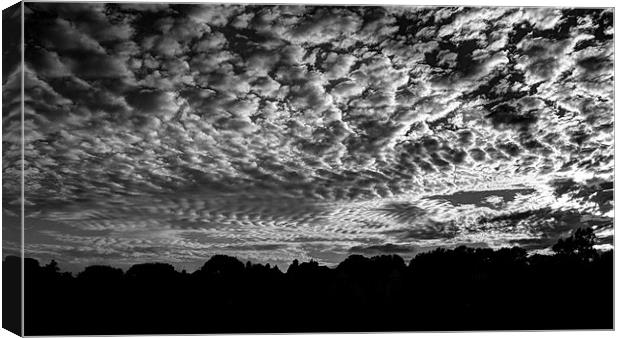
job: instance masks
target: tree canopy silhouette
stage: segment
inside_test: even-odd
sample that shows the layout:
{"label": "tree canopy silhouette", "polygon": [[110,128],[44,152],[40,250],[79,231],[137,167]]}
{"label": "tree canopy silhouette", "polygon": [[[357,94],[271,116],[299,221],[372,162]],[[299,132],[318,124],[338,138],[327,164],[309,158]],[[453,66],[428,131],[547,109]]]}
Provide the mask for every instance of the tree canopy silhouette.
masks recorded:
{"label": "tree canopy silhouette", "polygon": [[583,259],[591,259],[596,255],[596,251],[594,248],[595,240],[595,236],[592,228],[579,228],[569,237],[565,239],[559,239],[557,243],[551,249],[558,254],[576,257]]}
{"label": "tree canopy silhouette", "polygon": [[[178,272],[170,263],[137,263],[126,270],[100,265],[89,266],[75,276],[61,271],[55,260],[42,267],[36,259],[24,259],[25,289],[25,319],[27,335],[70,334],[136,334],[359,331],[521,329],[609,329],[613,327],[613,252],[597,252],[593,247],[595,236],[591,229],[580,229],[553,246],[554,255],[531,254],[519,247],[498,249],[461,247],[450,249],[441,248],[418,254],[407,263],[398,255],[365,256],[352,254],[335,267],[327,267],[316,261],[300,262],[295,259],[284,273],[274,266],[239,261],[235,256],[215,255],[194,273]],[[3,264],[5,282],[11,282],[10,275],[19,271],[20,259],[7,256]]]}

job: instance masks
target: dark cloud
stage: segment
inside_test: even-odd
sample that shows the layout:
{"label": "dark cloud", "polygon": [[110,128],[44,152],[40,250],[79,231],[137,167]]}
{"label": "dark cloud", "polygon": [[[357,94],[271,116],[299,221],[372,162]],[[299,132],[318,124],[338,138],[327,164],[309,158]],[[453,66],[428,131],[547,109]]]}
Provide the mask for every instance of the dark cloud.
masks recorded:
{"label": "dark cloud", "polygon": [[550,185],[554,188],[554,193],[559,196],[570,195],[571,198],[596,203],[601,212],[605,213],[613,209],[613,200],[614,182],[597,178],[593,178],[582,183],[575,182],[573,179],[562,179],[550,181]]}
{"label": "dark cloud", "polygon": [[431,220],[427,220],[425,224],[421,226],[416,226],[398,230],[390,230],[383,233],[397,238],[404,241],[421,240],[450,239],[456,237],[458,229],[453,222],[446,222],[444,223]]}
{"label": "dark cloud", "polygon": [[276,244],[257,244],[255,245],[231,246],[226,247],[226,249],[232,250],[245,251],[243,250],[256,251],[270,251],[275,250],[282,249],[286,248],[286,245]]}
{"label": "dark cloud", "polygon": [[17,34],[13,34],[21,30],[21,6],[13,5],[2,11],[2,16],[3,24],[5,28],[2,41],[3,45],[2,47],[3,53],[2,57],[3,67],[2,81],[3,85],[7,82],[8,75],[15,70],[21,59],[21,37]]}
{"label": "dark cloud", "polygon": [[527,112],[520,112],[518,109],[511,105],[506,103],[502,103],[492,108],[490,113],[487,116],[493,124],[494,126],[502,128],[517,128],[526,129],[537,122],[538,118],[533,113]]}
{"label": "dark cloud", "polygon": [[420,208],[415,205],[407,203],[396,202],[394,203],[390,203],[378,209],[380,211],[384,213],[386,218],[391,219],[395,219],[402,223],[406,224],[414,222],[422,216],[423,216],[427,213],[424,209]]}
{"label": "dark cloud", "polygon": [[576,210],[561,211],[548,208],[542,208],[500,215],[490,218],[480,218],[479,223],[498,224],[502,224],[502,226],[513,227],[525,226],[536,237],[525,239],[520,239],[513,242],[526,243],[529,245],[538,245],[542,247],[556,242],[558,238],[565,236],[571,231],[583,227],[594,227],[598,229],[606,229],[613,226],[613,222],[611,218],[607,217],[595,217],[581,213]]}
{"label": "dark cloud", "polygon": [[355,246],[350,248],[349,251],[352,253],[359,253],[371,255],[386,254],[410,254],[415,251],[415,247],[399,245],[388,243],[389,244],[366,246]]}
{"label": "dark cloud", "polygon": [[483,206],[488,207],[495,207],[488,202],[488,198],[494,196],[501,197],[502,201],[507,202],[513,201],[517,195],[529,195],[536,192],[536,189],[522,188],[521,189],[499,190],[475,191],[460,191],[450,195],[438,195],[426,197],[428,199],[439,199],[448,201],[454,205],[471,204],[481,207]]}

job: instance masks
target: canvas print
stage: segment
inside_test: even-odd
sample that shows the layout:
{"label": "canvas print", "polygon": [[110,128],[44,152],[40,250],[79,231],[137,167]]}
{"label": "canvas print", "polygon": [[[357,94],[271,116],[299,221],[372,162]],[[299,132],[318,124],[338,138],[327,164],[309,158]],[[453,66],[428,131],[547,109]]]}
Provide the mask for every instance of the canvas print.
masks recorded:
{"label": "canvas print", "polygon": [[614,171],[614,39],[613,8],[392,6],[231,4],[24,2],[3,11],[3,206],[3,321],[6,328],[19,335],[83,335],[504,330],[613,329]]}

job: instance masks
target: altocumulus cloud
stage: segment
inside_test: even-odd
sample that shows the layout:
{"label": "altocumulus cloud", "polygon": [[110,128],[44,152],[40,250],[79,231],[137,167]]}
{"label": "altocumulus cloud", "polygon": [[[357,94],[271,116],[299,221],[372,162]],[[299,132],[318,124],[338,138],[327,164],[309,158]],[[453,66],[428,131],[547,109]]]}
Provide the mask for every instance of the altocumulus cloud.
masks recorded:
{"label": "altocumulus cloud", "polygon": [[[313,258],[330,264],[350,253],[409,252],[433,247],[483,243],[491,247],[519,244],[541,249],[580,224],[593,224],[608,237],[613,209],[613,11],[604,9],[469,8],[106,4],[42,4],[26,4],[25,124],[26,216],[28,253],[75,263],[156,260],[187,264],[220,253],[273,262]],[[5,214],[14,213],[19,195],[19,134],[4,133]],[[15,103],[20,75],[16,68],[4,76],[5,130],[16,130],[19,120]]]}

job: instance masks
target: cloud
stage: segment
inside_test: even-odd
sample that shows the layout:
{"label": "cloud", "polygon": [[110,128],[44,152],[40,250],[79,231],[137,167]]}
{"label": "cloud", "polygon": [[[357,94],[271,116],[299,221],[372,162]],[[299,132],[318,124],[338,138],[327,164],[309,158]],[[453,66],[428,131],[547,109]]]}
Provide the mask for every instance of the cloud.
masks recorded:
{"label": "cloud", "polygon": [[543,30],[553,29],[562,18],[562,14],[561,10],[557,9],[549,8],[528,8],[523,10],[523,19],[529,22],[533,26],[538,29]]}
{"label": "cloud", "polygon": [[[536,189],[520,188],[515,189],[505,190],[468,191],[459,191],[451,195],[431,196],[425,197],[428,199],[441,199],[449,201],[452,204],[456,206],[466,204],[472,204],[478,206],[491,206],[497,201],[510,202],[514,200],[517,195],[526,196],[536,192]],[[489,204],[486,201],[496,201]]]}
{"label": "cloud", "polygon": [[574,199],[582,201],[592,202],[596,203],[601,213],[606,213],[613,209],[613,181],[609,181],[593,178],[582,183],[575,182],[573,179],[561,179],[550,182],[550,184],[554,189],[554,193],[559,196],[563,196],[567,195]]}
{"label": "cloud", "polygon": [[287,38],[294,43],[298,43],[319,44],[329,42],[341,37],[345,36],[350,33],[356,32],[360,28],[361,22],[360,18],[355,14],[347,9],[333,8],[320,8],[314,13],[303,17],[295,26],[290,34]]}
{"label": "cloud", "polygon": [[520,61],[518,66],[524,68],[528,84],[533,84],[537,82],[553,79],[562,68],[564,60],[564,56],[570,49],[573,41],[569,40],[563,40],[559,41],[542,38],[531,38],[527,37],[519,43],[518,48],[521,53]]}
{"label": "cloud", "polygon": [[559,238],[568,236],[571,231],[583,227],[592,227],[598,231],[613,227],[613,222],[611,218],[603,217],[593,217],[581,215],[575,211],[560,211],[543,208],[518,213],[502,215],[489,219],[482,219],[481,222],[498,223],[502,226],[515,227],[527,227],[532,234],[525,238],[511,240],[510,243],[517,244],[527,249],[538,249],[549,248],[556,243]]}
{"label": "cloud", "polygon": [[[609,182],[613,182],[613,43],[611,11],[603,9],[585,11],[564,9],[277,6],[118,4],[55,4],[27,3],[26,57],[26,197],[30,219],[54,222],[68,228],[72,238],[46,234],[31,243],[32,252],[67,255],[75,260],[118,259],[122,261],[151,258],[194,261],[220,251],[268,260],[310,257],[336,261],[351,248],[384,244],[424,248],[483,242],[495,247],[542,236],[536,217],[524,217],[517,226],[502,228],[502,219],[480,224],[476,219],[499,217],[499,205],[509,215],[538,209],[573,210],[581,216],[604,217],[613,211]],[[12,204],[17,202],[21,162],[17,91],[20,72],[11,71],[4,77],[4,190]],[[565,193],[552,193],[568,181]],[[40,228],[34,227],[29,238],[37,238]]]}
{"label": "cloud", "polygon": [[352,247],[349,251],[353,253],[359,253],[372,255],[385,254],[410,254],[414,252],[414,248],[407,246],[402,246],[389,243],[387,244],[381,245],[365,246],[367,247],[358,246]]}
{"label": "cloud", "polygon": [[286,247],[285,245],[277,244],[255,244],[257,245],[236,246],[230,246],[226,248],[228,249],[233,250],[237,250],[244,251],[242,250],[261,251],[271,251],[284,248]]}

